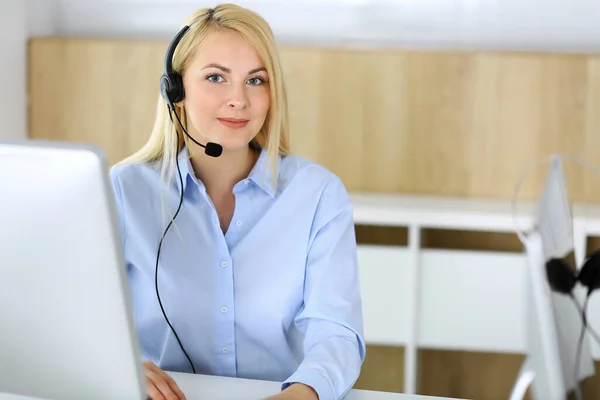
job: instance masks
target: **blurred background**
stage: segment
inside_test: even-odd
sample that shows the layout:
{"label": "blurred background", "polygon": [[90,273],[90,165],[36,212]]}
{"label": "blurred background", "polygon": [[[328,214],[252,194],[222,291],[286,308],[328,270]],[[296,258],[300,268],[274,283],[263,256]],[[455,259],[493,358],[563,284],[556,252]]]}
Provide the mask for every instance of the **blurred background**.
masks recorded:
{"label": "blurred background", "polygon": [[[253,9],[268,19],[279,43],[290,103],[292,151],[322,164],[340,176],[355,198],[368,354],[357,388],[493,400],[506,398],[521,365],[525,349],[522,289],[519,284],[525,261],[511,221],[510,200],[517,181],[529,165],[552,152],[569,153],[600,165],[600,2],[595,0],[376,0],[263,1],[251,0],[235,2]],[[92,143],[104,149],[111,165],[137,149],[147,140],[153,122],[165,48],[186,17],[196,9],[218,3],[195,0],[0,0],[0,141],[26,137]],[[581,204],[600,203],[600,178],[576,164],[565,164],[570,199]],[[540,168],[528,175],[516,198],[525,206],[538,196],[546,169]],[[577,230],[578,250],[587,253],[600,246],[599,232]],[[590,301],[590,314],[600,312],[600,303]],[[600,361],[600,349],[593,346],[594,358]]]}

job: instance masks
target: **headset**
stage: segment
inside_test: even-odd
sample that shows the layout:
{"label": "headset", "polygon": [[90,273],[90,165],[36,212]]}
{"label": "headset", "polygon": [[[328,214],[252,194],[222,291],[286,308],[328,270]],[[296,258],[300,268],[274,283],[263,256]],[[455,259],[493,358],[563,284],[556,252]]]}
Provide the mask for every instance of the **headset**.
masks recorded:
{"label": "headset", "polygon": [[[175,104],[181,101],[185,98],[185,94],[182,76],[173,70],[172,59],[178,44],[194,23],[192,23],[183,27],[175,36],[172,40],[167,50],[164,61],[164,71],[160,79],[160,92],[162,97],[167,103],[169,111],[169,115],[175,114],[181,128],[186,136],[196,144],[204,148],[207,155],[214,157],[219,157],[223,150],[222,146],[216,143],[209,142],[205,145],[198,142],[191,136],[183,126],[175,110]],[[214,10],[210,9],[208,12],[208,19],[213,18]]]}
{"label": "headset", "polygon": [[[209,142],[205,145],[200,143],[189,134],[183,125],[175,109],[175,104],[183,100],[185,96],[183,81],[182,76],[173,70],[172,61],[174,53],[179,43],[194,23],[183,26],[175,36],[167,49],[164,61],[164,70],[160,80],[160,91],[162,98],[166,101],[170,119],[173,124],[173,114],[174,114],[182,130],[191,141],[205,149],[205,154],[212,157],[219,157],[222,153],[223,149],[221,145],[213,142]],[[158,301],[164,318],[174,335],[181,349],[188,361],[194,374],[196,373],[194,365],[166,314],[160,297],[158,285],[158,271],[161,248],[164,239],[167,233],[180,211],[183,201],[183,181],[179,164],[179,157],[176,157],[176,163],[180,187],[180,197],[178,207],[173,217],[164,231],[159,243],[156,257],[155,274],[155,288]],[[208,11],[208,19],[213,17],[214,9]],[[179,136],[177,133],[177,146],[178,152],[180,147]]]}
{"label": "headset", "polygon": [[547,261],[546,266],[546,270],[548,282],[552,290],[556,292],[568,295],[572,295],[572,291],[578,282],[587,288],[587,296],[589,297],[594,290],[600,288],[600,251],[596,251],[588,256],[585,260],[583,265],[579,272],[575,272],[562,258],[553,258]]}

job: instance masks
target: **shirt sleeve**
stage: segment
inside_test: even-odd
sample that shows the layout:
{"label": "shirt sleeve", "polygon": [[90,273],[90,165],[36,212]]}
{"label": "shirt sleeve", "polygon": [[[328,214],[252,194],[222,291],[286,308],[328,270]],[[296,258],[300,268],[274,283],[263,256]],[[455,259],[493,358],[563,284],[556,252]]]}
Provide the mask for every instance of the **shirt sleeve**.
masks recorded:
{"label": "shirt sleeve", "polygon": [[[126,229],[125,215],[121,182],[119,178],[119,166],[113,166],[109,172],[109,177],[114,198],[115,212],[116,222],[119,228],[122,248],[125,264],[125,269],[128,270],[128,265],[125,251]],[[150,361],[150,357],[140,352],[140,362]],[[141,347],[139,351],[142,351]]]}
{"label": "shirt sleeve", "polygon": [[283,390],[293,383],[303,383],[313,388],[317,393],[320,400],[337,400],[343,398],[352,387],[358,378],[366,351],[363,335],[363,323],[353,211],[349,197],[339,177],[334,177],[325,188],[314,219],[312,238],[309,248],[305,275],[304,304],[294,321],[296,325],[305,335],[304,346],[304,358],[298,369],[282,385]]}
{"label": "shirt sleeve", "polygon": [[119,228],[119,232],[121,241],[121,245],[124,252],[125,242],[125,222],[124,218],[123,211],[122,195],[121,186],[118,175],[118,167],[114,166],[109,170],[109,175],[113,196],[113,203],[115,206],[115,216],[117,224]]}

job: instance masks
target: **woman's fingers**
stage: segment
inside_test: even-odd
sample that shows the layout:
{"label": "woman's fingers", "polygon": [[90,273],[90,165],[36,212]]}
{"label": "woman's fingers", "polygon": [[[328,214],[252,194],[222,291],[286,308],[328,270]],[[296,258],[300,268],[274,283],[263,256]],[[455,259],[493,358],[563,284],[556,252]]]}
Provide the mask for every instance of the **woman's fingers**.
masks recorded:
{"label": "woman's fingers", "polygon": [[160,391],[153,382],[153,381],[146,377],[147,393],[151,400],[165,400],[165,397],[162,395]]}
{"label": "woman's fingers", "polygon": [[185,396],[174,380],[169,375],[154,364],[148,361],[149,362],[144,362],[145,375],[147,379],[147,384],[148,394],[152,400],[185,400]]}

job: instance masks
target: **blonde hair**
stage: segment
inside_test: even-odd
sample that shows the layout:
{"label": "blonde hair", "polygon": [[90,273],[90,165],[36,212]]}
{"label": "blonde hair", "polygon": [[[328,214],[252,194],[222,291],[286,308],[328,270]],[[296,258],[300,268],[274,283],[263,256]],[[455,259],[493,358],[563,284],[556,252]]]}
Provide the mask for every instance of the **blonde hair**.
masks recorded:
{"label": "blonde hair", "polygon": [[[201,8],[187,18],[185,25],[191,26],[178,45],[173,57],[173,70],[182,76],[195,56],[196,50],[204,39],[212,32],[228,30],[235,31],[247,40],[256,50],[263,62],[269,78],[270,98],[270,107],[264,125],[251,143],[267,150],[274,185],[276,184],[278,156],[289,154],[288,135],[289,130],[287,96],[280,62],[273,33],[267,22],[258,14],[250,10],[234,4],[220,4],[213,8]],[[154,124],[149,140],[136,152],[120,163],[146,163],[160,166],[163,178],[168,177],[171,181],[176,157],[187,143],[175,117],[170,119],[166,101],[159,95]],[[177,103],[174,108],[183,126],[187,129],[186,111],[182,103]]]}

